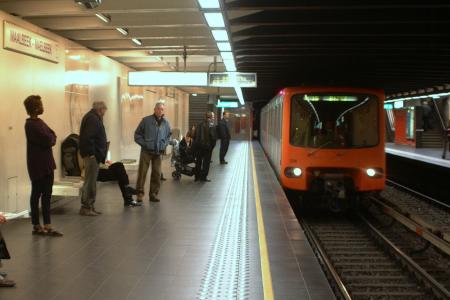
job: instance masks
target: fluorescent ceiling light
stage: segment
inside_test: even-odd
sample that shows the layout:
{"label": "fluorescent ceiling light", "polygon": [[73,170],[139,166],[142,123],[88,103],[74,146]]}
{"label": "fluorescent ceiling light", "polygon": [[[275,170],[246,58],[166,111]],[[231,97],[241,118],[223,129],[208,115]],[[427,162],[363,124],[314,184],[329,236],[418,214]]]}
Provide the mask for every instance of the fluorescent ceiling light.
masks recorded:
{"label": "fluorescent ceiling light", "polygon": [[100,19],[106,23],[108,23],[112,20],[111,19],[110,17],[100,13],[96,13],[95,15]]}
{"label": "fluorescent ceiling light", "polygon": [[225,67],[228,72],[235,72],[236,70],[236,68],[234,60],[224,60]]}
{"label": "fluorescent ceiling light", "polygon": [[237,95],[241,105],[245,105],[245,101],[243,96],[242,89],[239,87],[235,87],[235,91]]}
{"label": "fluorescent ceiling light", "polygon": [[81,58],[81,56],[79,55],[69,55],[68,58],[72,60],[80,60]]}
{"label": "fluorescent ceiling light", "polygon": [[213,36],[216,41],[228,41],[229,39],[228,34],[226,30],[212,30],[212,32]]}
{"label": "fluorescent ceiling light", "polygon": [[122,34],[122,35],[127,36],[128,34],[128,30],[124,28],[116,28],[116,30]]}
{"label": "fluorescent ceiling light", "polygon": [[432,98],[437,99],[441,97],[448,96],[450,95],[450,93],[446,92],[448,93],[441,93],[424,95],[416,96],[405,97],[403,98],[391,99],[384,102],[387,103],[391,103],[396,101],[407,100],[412,100],[428,98]]}
{"label": "fluorescent ceiling light", "polygon": [[237,70],[236,66],[232,65],[228,65],[230,66],[226,66],[226,71],[229,72],[236,72]]}
{"label": "fluorescent ceiling light", "polygon": [[224,51],[231,51],[231,44],[228,42],[218,42],[217,45],[219,49],[219,51],[223,52]]}
{"label": "fluorescent ceiling light", "polygon": [[222,52],[220,53],[223,60],[227,60],[234,59],[233,54],[232,52]]}
{"label": "fluorescent ceiling light", "polygon": [[204,15],[209,26],[210,27],[214,28],[221,27],[225,27],[224,19],[223,18],[222,13],[204,13]]}
{"label": "fluorescent ceiling light", "polygon": [[128,82],[131,86],[135,85],[140,86],[207,86],[207,72],[164,72],[144,71],[139,72],[128,72]]}
{"label": "fluorescent ceiling light", "polygon": [[220,8],[220,5],[219,0],[198,0],[200,7],[203,9]]}
{"label": "fluorescent ceiling light", "polygon": [[140,46],[142,46],[142,41],[139,39],[133,38],[132,41],[136,44]]}

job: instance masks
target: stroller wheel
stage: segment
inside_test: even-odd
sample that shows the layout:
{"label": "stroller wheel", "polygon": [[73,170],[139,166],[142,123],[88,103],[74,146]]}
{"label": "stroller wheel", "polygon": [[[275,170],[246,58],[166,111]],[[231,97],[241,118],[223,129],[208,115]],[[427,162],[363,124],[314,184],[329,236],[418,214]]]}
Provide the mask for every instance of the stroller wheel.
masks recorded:
{"label": "stroller wheel", "polygon": [[172,174],[173,179],[176,180],[180,180],[181,176],[181,174],[177,173],[179,172],[173,171]]}

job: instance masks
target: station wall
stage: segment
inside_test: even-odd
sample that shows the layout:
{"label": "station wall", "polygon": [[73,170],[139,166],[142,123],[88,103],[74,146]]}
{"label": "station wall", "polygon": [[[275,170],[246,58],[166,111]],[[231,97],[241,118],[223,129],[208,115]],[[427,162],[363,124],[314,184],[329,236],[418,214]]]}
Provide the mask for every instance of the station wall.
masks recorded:
{"label": "station wall", "polygon": [[55,181],[59,181],[63,175],[60,160],[60,144],[71,133],[78,133],[81,118],[90,108],[93,101],[105,101],[108,107],[104,121],[108,138],[111,142],[110,151],[110,159],[115,161],[124,158],[138,158],[138,150],[133,140],[134,129],[142,117],[153,112],[154,103],[163,100],[167,103],[166,115],[174,128],[179,128],[182,133],[188,129],[188,94],[180,90],[172,88],[128,87],[127,80],[128,67],[98,53],[92,51],[20,19],[0,11],[0,34],[3,35],[4,21],[8,21],[25,29],[46,37],[58,43],[59,58],[57,63],[52,62],[4,49],[2,37],[0,44],[0,89],[2,97],[0,105],[0,211],[13,212],[20,212],[28,209],[29,194],[31,189],[26,164],[26,143],[24,125],[27,117],[23,104],[24,99],[31,94],[39,94],[42,98],[45,112],[41,117],[56,133],[58,140],[53,150],[57,166],[55,173]]}

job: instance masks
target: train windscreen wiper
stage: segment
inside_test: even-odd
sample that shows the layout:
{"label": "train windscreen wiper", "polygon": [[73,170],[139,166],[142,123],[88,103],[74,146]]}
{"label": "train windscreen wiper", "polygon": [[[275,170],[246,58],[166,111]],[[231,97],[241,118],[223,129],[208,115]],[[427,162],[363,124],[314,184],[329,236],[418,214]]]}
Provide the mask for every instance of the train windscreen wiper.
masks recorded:
{"label": "train windscreen wiper", "polygon": [[324,143],[317,148],[313,150],[308,153],[308,156],[310,156],[314,154],[320,150],[324,147],[333,142],[331,139],[330,141],[328,141]]}

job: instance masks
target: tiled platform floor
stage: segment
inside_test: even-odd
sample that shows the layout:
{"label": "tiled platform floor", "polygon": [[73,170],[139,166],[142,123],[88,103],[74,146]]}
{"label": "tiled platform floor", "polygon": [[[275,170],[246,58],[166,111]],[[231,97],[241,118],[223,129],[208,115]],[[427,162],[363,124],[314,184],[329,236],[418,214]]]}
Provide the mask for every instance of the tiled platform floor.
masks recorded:
{"label": "tiled platform floor", "polygon": [[[63,238],[32,237],[29,219],[16,220],[1,227],[13,257],[11,261],[3,261],[3,268],[18,285],[12,289],[0,289],[0,299],[60,300],[108,299],[221,299],[264,299],[260,265],[259,248],[249,147],[247,142],[233,142],[230,148],[228,159],[230,164],[224,166],[218,165],[217,155],[213,156],[214,163],[211,168],[211,183],[198,183],[185,176],[179,183],[170,179],[170,166],[164,165],[167,181],[163,183],[159,203],[144,202],[144,206],[139,208],[123,208],[118,185],[107,183],[99,184],[97,208],[104,213],[97,218],[78,216],[79,203],[77,199],[55,209],[53,213],[53,223],[66,234]],[[253,144],[262,203],[275,299],[334,299],[332,293],[307,241],[304,236],[258,144]],[[233,263],[223,266],[219,266],[222,261],[231,262],[237,256],[241,263],[236,265],[243,273],[229,274],[235,267]],[[245,233],[241,242],[228,228],[234,228],[238,234]],[[239,290],[238,296],[227,290],[226,285]],[[228,250],[220,252],[219,242],[226,245]],[[136,174],[130,173],[133,183]],[[219,231],[222,227],[223,233],[219,239]],[[220,283],[221,278],[230,282]]]}

